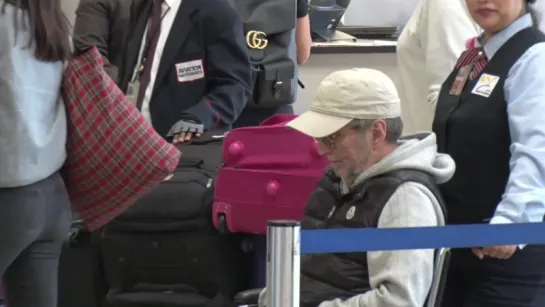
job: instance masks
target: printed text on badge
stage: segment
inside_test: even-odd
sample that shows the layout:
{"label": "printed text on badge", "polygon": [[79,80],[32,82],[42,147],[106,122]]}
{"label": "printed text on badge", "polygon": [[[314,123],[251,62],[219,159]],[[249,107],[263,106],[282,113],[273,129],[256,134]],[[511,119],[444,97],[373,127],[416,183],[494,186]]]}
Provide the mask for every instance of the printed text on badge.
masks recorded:
{"label": "printed text on badge", "polygon": [[500,79],[500,77],[483,73],[480,77],[477,83],[474,88],[473,87],[472,94],[473,94],[481,96],[488,98],[491,94]]}
{"label": "printed text on badge", "polygon": [[203,65],[203,60],[195,60],[176,64],[175,66],[177,75],[178,82],[187,82],[196,80],[204,78],[205,76]]}

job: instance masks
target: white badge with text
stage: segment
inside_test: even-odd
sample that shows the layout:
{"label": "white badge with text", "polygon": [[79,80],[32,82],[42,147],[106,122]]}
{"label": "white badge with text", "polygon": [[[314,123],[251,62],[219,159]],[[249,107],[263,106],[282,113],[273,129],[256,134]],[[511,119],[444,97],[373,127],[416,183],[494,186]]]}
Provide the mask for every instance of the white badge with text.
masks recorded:
{"label": "white badge with text", "polygon": [[194,81],[199,79],[203,79],[205,76],[203,64],[203,60],[195,60],[176,64],[175,66],[177,75],[178,82],[185,82]]}
{"label": "white badge with text", "polygon": [[490,96],[501,77],[483,73],[480,77],[477,83],[473,89],[471,93],[477,95],[488,98]]}

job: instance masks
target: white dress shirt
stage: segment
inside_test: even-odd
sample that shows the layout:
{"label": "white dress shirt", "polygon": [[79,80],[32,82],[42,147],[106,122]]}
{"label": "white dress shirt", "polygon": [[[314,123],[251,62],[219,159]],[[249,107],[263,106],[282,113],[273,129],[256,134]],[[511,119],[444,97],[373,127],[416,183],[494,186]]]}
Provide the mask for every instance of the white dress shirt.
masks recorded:
{"label": "white dress shirt", "polygon": [[466,0],[422,0],[419,4],[399,37],[397,48],[398,67],[400,76],[398,84],[398,90],[401,98],[402,116],[404,124],[404,135],[412,134],[423,131],[431,131],[437,98],[443,82],[452,71],[459,56],[465,49],[465,44],[468,39],[479,35],[480,31],[478,25],[473,22],[467,10]]}
{"label": "white dress shirt", "polygon": [[[545,73],[542,69],[545,65],[545,43],[538,43],[529,48],[515,63],[509,71],[504,84],[504,92],[507,105],[507,113],[511,140],[510,175],[501,201],[498,205],[494,216],[490,222],[493,224],[543,222],[545,210],[545,121],[543,121],[545,90],[543,86],[545,82]],[[518,19],[505,29],[497,33],[484,44],[483,48],[487,57],[490,61],[499,49],[512,37],[520,31],[533,25],[531,15],[527,14]]]}
{"label": "white dress shirt", "polygon": [[[150,102],[154,85],[164,49],[170,32],[178,11],[181,4],[182,0],[164,0],[162,7],[161,27],[152,63],[151,65],[150,80],[146,88],[140,88],[139,91],[145,91],[142,103],[141,113],[147,121],[151,123],[150,106]],[[147,26],[142,38],[138,59],[138,65],[136,65],[133,75],[134,77],[138,72],[146,41],[145,38],[147,34],[148,28]]]}

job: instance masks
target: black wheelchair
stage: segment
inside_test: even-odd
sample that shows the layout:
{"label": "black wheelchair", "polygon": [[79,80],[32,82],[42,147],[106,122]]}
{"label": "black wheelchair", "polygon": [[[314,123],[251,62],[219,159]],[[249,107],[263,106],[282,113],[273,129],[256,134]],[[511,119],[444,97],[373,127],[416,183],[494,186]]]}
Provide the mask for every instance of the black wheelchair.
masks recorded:
{"label": "black wheelchair", "polygon": [[[436,251],[434,273],[432,285],[426,302],[425,307],[441,307],[442,297],[446,281],[448,266],[451,254],[450,252],[450,248],[442,248]],[[251,289],[237,294],[234,300],[236,305],[240,307],[257,307],[260,293],[264,289]]]}

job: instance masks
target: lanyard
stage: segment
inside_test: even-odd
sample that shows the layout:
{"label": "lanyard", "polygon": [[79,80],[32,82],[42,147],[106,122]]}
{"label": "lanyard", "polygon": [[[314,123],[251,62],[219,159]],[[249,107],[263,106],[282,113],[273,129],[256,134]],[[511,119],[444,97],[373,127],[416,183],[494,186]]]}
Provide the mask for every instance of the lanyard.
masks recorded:
{"label": "lanyard", "polygon": [[[152,42],[156,37],[156,35],[160,35],[160,26],[164,18],[169,12],[171,8],[169,6],[162,15],[158,26],[154,29],[150,29],[151,23],[149,20],[143,35],[143,39],[145,40],[145,44],[141,45],[140,50],[138,57],[138,60],[135,67],[132,75],[131,82],[135,81],[142,74],[145,62],[149,55],[150,50]],[[148,31],[152,31],[152,33],[148,38]]]}

